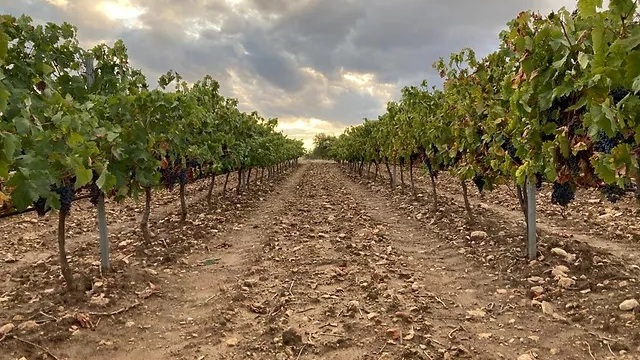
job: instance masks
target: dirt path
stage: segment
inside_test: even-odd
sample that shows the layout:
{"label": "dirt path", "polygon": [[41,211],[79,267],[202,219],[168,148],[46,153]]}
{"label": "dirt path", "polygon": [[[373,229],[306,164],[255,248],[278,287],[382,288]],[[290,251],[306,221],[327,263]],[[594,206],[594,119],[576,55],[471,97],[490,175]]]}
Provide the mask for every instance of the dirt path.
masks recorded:
{"label": "dirt path", "polygon": [[[437,232],[403,213],[391,199],[352,182],[335,164],[310,163],[304,165],[246,216],[246,220],[211,240],[203,238],[211,250],[194,252],[183,260],[187,265],[181,271],[164,275],[160,297],[121,315],[104,318],[95,331],[81,330],[67,342],[49,348],[62,359],[224,359],[372,359],[515,359],[526,353],[544,359],[590,359],[589,350],[599,359],[614,358],[605,347],[585,344],[598,330],[543,313],[539,306],[533,306],[525,288],[515,287],[503,273],[483,267],[458,248],[442,240]],[[0,353],[0,359],[18,359]]]}

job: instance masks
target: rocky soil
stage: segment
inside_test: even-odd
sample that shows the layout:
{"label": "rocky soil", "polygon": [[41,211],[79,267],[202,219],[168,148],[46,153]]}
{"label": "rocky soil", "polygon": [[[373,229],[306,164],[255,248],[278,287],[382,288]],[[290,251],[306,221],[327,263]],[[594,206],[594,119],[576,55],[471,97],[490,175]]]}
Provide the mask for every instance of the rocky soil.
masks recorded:
{"label": "rocky soil", "polygon": [[621,257],[584,240],[594,236],[570,227],[541,229],[539,257],[533,262],[525,260],[522,218],[502,204],[473,197],[476,222],[470,223],[452,184],[445,185],[437,212],[433,211],[426,187],[419,186],[418,196],[390,190],[385,182],[357,176],[336,164],[315,162],[303,164],[275,182],[256,185],[246,193],[217,199],[211,208],[202,199],[206,183],[190,187],[189,222],[180,225],[174,194],[161,194],[154,205],[152,229],[156,235],[151,244],[143,244],[135,225],[141,207],[135,204],[111,205],[113,273],[100,274],[91,208],[74,211],[73,227],[81,234],[72,239],[72,265],[82,286],[69,291],[64,288],[56,258],[53,223],[26,216],[0,221],[0,254],[9,261],[0,264],[0,334],[1,359],[245,359],[636,359],[640,354],[638,266],[628,257]]}

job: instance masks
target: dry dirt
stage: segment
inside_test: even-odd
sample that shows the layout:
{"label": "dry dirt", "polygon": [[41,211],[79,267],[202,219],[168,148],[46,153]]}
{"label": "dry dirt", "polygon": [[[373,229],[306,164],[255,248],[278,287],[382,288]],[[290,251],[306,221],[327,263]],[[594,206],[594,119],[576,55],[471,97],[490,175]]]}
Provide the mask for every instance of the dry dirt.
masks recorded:
{"label": "dry dirt", "polygon": [[[0,342],[0,359],[141,359],[400,359],[635,359],[639,357],[640,334],[635,312],[619,310],[620,302],[640,295],[637,265],[568,236],[542,231],[539,258],[531,263],[524,258],[521,219],[514,215],[510,217],[494,203],[477,209],[477,223],[468,224],[461,201],[445,190],[437,213],[431,211],[430,197],[391,192],[383,182],[354,176],[336,164],[316,162],[303,164],[275,182],[254,186],[249,193],[217,200],[213,210],[201,202],[203,184],[196,184],[190,192],[190,222],[181,225],[169,194],[162,194],[157,202],[152,227],[157,236],[152,244],[141,244],[135,224],[140,208],[131,204],[110,207],[123,224],[112,230],[114,272],[101,275],[97,270],[97,244],[91,236],[80,236],[73,246],[72,265],[87,284],[86,288],[65,292],[55,257],[39,255],[55,248],[52,232],[26,241],[23,236],[33,231],[31,218],[11,219],[0,222],[1,251],[19,261],[0,264],[3,281],[0,291],[0,325],[12,323],[17,326]],[[92,219],[79,216],[76,227],[94,232]],[[560,257],[557,249],[563,249],[569,255]]]}

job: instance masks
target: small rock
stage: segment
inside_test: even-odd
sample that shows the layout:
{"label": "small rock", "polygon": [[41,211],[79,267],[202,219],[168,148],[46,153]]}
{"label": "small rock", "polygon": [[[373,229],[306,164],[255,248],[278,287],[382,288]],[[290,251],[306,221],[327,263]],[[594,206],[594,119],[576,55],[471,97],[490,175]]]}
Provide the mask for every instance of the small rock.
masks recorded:
{"label": "small rock", "polygon": [[136,324],[132,321],[129,321],[125,323],[125,327],[129,328],[134,326]]}
{"label": "small rock", "polygon": [[19,315],[15,315],[12,319],[12,321],[19,322],[24,321],[24,316],[17,314]]}
{"label": "small rock", "polygon": [[564,250],[560,248],[552,248],[551,251],[551,253],[557,256],[564,257],[566,258],[568,255],[568,253]]}
{"label": "small rock", "polygon": [[551,350],[550,348],[550,353],[553,355],[558,355],[560,352],[560,350],[556,348],[552,348]]}
{"label": "small rock", "polygon": [[477,334],[477,335],[479,339],[487,339],[491,338],[492,334],[490,333],[481,333]]}
{"label": "small rock", "polygon": [[572,287],[576,284],[576,281],[570,278],[566,277],[563,277],[558,280],[558,284],[562,287],[566,289],[568,289]]}
{"label": "small rock", "polygon": [[568,267],[563,265],[557,265],[559,266],[555,266],[552,271],[552,275],[555,276],[567,277],[567,276],[569,272],[570,271]]}
{"label": "small rock", "polygon": [[35,321],[31,320],[22,323],[17,326],[17,330],[25,332],[30,332],[36,330],[39,326]]}
{"label": "small rock", "polygon": [[497,294],[501,294],[502,295],[507,293],[508,292],[507,289],[497,289],[496,292]]}
{"label": "small rock", "polygon": [[486,232],[482,231],[472,231],[470,235],[470,239],[473,241],[480,241],[485,240],[488,236],[488,234]]}
{"label": "small rock", "polygon": [[542,309],[543,313],[548,315],[552,315],[556,314],[556,311],[552,304],[546,301],[543,301],[541,304]]}
{"label": "small rock", "polygon": [[532,355],[528,354],[522,354],[516,359],[519,360],[535,360],[535,359]]}
{"label": "small rock", "polygon": [[118,245],[119,248],[123,248],[128,246],[133,243],[133,240],[125,240],[121,242]]}
{"label": "small rock", "polygon": [[0,334],[1,334],[5,335],[10,333],[15,327],[15,325],[11,323],[8,323],[0,327]]}
{"label": "small rock", "polygon": [[544,279],[541,277],[538,276],[534,276],[527,279],[527,281],[531,283],[544,283]]}
{"label": "small rock", "polygon": [[14,263],[18,261],[13,255],[10,254],[6,256],[4,260],[5,263]]}
{"label": "small rock", "polygon": [[111,341],[101,340],[98,345],[101,346],[109,346],[113,345],[113,342]]}
{"label": "small rock", "polygon": [[482,317],[486,316],[486,312],[485,311],[480,309],[475,309],[477,310],[469,310],[468,309],[467,314],[473,317]]}
{"label": "small rock", "polygon": [[244,280],[243,285],[248,288],[251,288],[258,284],[258,281],[254,279],[246,279],[248,280]]}
{"label": "small rock", "polygon": [[625,280],[626,281],[620,281],[618,285],[620,288],[624,288],[628,286],[629,284],[629,282]]}
{"label": "small rock", "polygon": [[233,337],[234,338],[230,338],[226,341],[226,345],[231,347],[235,347],[239,342],[239,340],[237,338]]}
{"label": "small rock", "polygon": [[110,301],[107,297],[106,299],[103,294],[99,296],[95,296],[90,299],[90,304],[101,306],[106,306],[109,302]]}
{"label": "small rock", "polygon": [[553,254],[559,257],[564,257],[565,260],[569,262],[571,262],[575,261],[576,257],[576,255],[574,254],[568,253],[564,250],[560,248],[555,248],[551,249],[551,251]]}
{"label": "small rock", "polygon": [[149,268],[145,269],[145,271],[151,275],[158,275],[158,272],[156,270]]}
{"label": "small rock", "polygon": [[371,320],[379,316],[379,314],[374,312],[367,314],[367,319],[370,320]]}
{"label": "small rock", "polygon": [[635,299],[624,300],[619,306],[619,309],[623,311],[631,311],[639,307],[640,307],[640,303]]}
{"label": "small rock", "polygon": [[400,329],[396,328],[391,328],[386,331],[386,332],[389,337],[394,340],[398,340],[401,337],[401,333]]}
{"label": "small rock", "polygon": [[408,321],[412,320],[411,319],[411,315],[409,313],[400,311],[398,312],[394,313],[395,317]]}
{"label": "small rock", "polygon": [[539,296],[545,292],[544,288],[541,286],[536,286],[531,288],[532,293],[536,296]]}

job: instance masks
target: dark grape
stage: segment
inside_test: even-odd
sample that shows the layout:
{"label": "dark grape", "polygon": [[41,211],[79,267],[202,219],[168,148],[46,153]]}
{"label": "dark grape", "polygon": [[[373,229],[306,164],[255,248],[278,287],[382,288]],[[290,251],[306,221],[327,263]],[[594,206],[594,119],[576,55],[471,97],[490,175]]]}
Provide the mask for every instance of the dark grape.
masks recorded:
{"label": "dark grape", "polygon": [[554,181],[553,187],[552,194],[551,198],[552,204],[556,204],[565,207],[575,198],[575,193],[573,188],[569,182],[561,184]]}
{"label": "dark grape", "polygon": [[506,141],[502,143],[501,147],[507,154],[511,159],[517,163],[520,163],[521,161],[516,154],[517,151],[513,144],[508,140],[506,140]]}
{"label": "dark grape", "polygon": [[95,206],[97,206],[101,192],[99,188],[95,182],[91,184],[90,189],[90,202]]}
{"label": "dark grape", "polygon": [[181,185],[183,185],[187,183],[187,170],[184,168],[182,168],[179,173],[179,181]]}
{"label": "dark grape", "polygon": [[66,183],[57,189],[57,193],[59,194],[61,207],[60,209],[62,212],[69,213],[71,209],[72,202],[75,196],[75,192],[73,184]]}
{"label": "dark grape", "polygon": [[624,140],[622,134],[618,133],[614,138],[609,138],[602,130],[598,134],[598,140],[595,141],[594,146],[594,151],[599,152],[606,153],[610,153],[618,144]]}
{"label": "dark grape", "polygon": [[33,203],[33,205],[36,211],[39,216],[43,216],[51,209],[47,207],[46,206],[46,199],[41,197],[38,200]]}
{"label": "dark grape", "polygon": [[572,154],[567,160],[571,173],[575,176],[579,175],[581,171],[579,163],[579,158]]}
{"label": "dark grape", "polygon": [[172,190],[174,185],[175,185],[177,179],[173,170],[173,168],[167,167],[160,170],[163,183],[167,189]]}
{"label": "dark grape", "polygon": [[600,189],[600,191],[604,194],[608,201],[615,203],[623,197],[626,191],[622,188],[617,185],[613,185],[605,184]]}
{"label": "dark grape", "polygon": [[538,173],[535,174],[536,180],[536,189],[539,190],[542,188],[543,183],[544,179],[543,175],[542,175]]}
{"label": "dark grape", "polygon": [[625,89],[619,88],[611,91],[610,94],[615,104],[617,104],[625,97],[629,94],[629,91]]}
{"label": "dark grape", "polygon": [[482,192],[486,183],[484,177],[476,175],[473,177],[473,181],[476,186],[477,187],[479,192]]}

